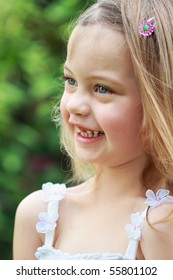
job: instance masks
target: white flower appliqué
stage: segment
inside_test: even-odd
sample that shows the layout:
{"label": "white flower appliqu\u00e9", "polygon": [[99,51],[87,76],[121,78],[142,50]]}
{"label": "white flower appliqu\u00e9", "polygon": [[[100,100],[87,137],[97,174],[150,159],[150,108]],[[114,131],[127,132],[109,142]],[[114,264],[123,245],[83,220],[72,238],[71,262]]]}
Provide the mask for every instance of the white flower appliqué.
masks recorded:
{"label": "white flower appliqu\u00e9", "polygon": [[58,214],[57,213],[52,215],[51,215],[46,212],[41,212],[39,215],[39,220],[40,220],[37,224],[36,226],[37,232],[42,233],[48,233],[46,232],[54,230],[56,226],[56,222],[58,218]]}
{"label": "white flower appliqu\u00e9", "polygon": [[53,210],[54,208],[57,209],[58,204],[60,200],[64,198],[66,191],[66,185],[64,184],[54,184],[50,182],[49,182],[42,185],[43,193],[43,201],[49,204],[47,212],[41,212],[39,215],[39,221],[36,226],[37,232],[42,233],[46,233],[52,231],[56,228],[57,224],[58,223],[56,223],[59,217],[58,212],[57,210],[57,212]]}
{"label": "white flower appliqu\u00e9", "polygon": [[153,208],[163,203],[172,202],[173,202],[173,196],[170,196],[169,194],[169,190],[164,189],[160,189],[156,192],[156,196],[153,191],[149,189],[150,190],[147,190],[146,194],[147,198],[145,202],[147,204],[152,208]]}
{"label": "white flower appliqu\u00e9", "polygon": [[62,199],[63,198],[64,198],[66,191],[66,185],[64,184],[54,184],[50,182],[46,183],[42,185],[43,193],[43,199],[45,202],[54,201],[58,201]]}
{"label": "white flower appliqu\u00e9", "polygon": [[126,228],[126,230],[128,237],[128,238],[133,239],[137,241],[141,239],[141,233],[144,223],[144,217],[138,212],[136,213],[131,214],[131,218],[132,224],[127,224],[125,230]]}

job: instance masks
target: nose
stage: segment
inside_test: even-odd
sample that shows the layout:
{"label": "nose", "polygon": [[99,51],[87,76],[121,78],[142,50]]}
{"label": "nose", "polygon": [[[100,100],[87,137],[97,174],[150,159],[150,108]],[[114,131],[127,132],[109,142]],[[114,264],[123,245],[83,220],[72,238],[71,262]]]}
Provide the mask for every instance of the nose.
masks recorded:
{"label": "nose", "polygon": [[91,101],[88,98],[87,94],[77,91],[75,93],[71,94],[67,102],[66,107],[67,110],[70,114],[79,115],[87,116],[90,112],[90,105]]}

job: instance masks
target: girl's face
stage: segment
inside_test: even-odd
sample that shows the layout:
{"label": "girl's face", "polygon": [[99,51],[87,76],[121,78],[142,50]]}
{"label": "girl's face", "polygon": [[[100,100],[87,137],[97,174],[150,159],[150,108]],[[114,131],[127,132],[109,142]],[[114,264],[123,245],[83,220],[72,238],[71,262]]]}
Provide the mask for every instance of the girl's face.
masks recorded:
{"label": "girl's face", "polygon": [[142,108],[140,96],[138,89],[132,64],[123,34],[118,31],[114,31],[106,27],[91,26],[89,27],[77,27],[72,34],[68,44],[67,59],[64,66],[65,87],[61,102],[61,111],[63,119],[70,130],[74,139],[76,152],[79,157],[87,162],[110,166],[118,166],[132,161],[144,155],[140,134],[140,128],[142,117]]}

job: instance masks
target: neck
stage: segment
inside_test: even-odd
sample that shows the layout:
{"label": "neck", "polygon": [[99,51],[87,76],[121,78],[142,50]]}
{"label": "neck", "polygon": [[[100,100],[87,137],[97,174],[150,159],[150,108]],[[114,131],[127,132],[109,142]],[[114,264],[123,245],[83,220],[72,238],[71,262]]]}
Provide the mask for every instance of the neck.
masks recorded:
{"label": "neck", "polygon": [[134,159],[134,160],[120,166],[112,167],[104,166],[99,166],[98,171],[98,175],[95,177],[93,185],[93,190],[97,192],[100,195],[105,197],[118,196],[116,197],[125,196],[144,195],[145,190],[143,182],[143,172],[147,163],[147,158],[146,156],[142,156],[141,158]]}

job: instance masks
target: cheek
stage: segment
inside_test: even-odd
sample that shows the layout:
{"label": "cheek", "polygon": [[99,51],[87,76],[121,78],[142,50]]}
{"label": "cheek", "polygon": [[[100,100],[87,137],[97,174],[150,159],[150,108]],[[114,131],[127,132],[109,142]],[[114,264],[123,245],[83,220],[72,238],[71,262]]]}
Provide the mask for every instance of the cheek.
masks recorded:
{"label": "cheek", "polygon": [[122,141],[126,141],[128,137],[128,139],[138,139],[139,141],[141,123],[142,121],[142,113],[141,108],[135,108],[132,110],[122,110],[122,107],[121,110],[114,110],[114,113],[109,113],[105,114],[102,118],[102,128],[104,131],[117,138],[117,139],[121,137]]}
{"label": "cheek", "polygon": [[69,118],[69,113],[66,108],[67,104],[67,99],[64,94],[61,99],[60,105],[60,109],[61,115],[63,119],[63,120],[67,121]]}

